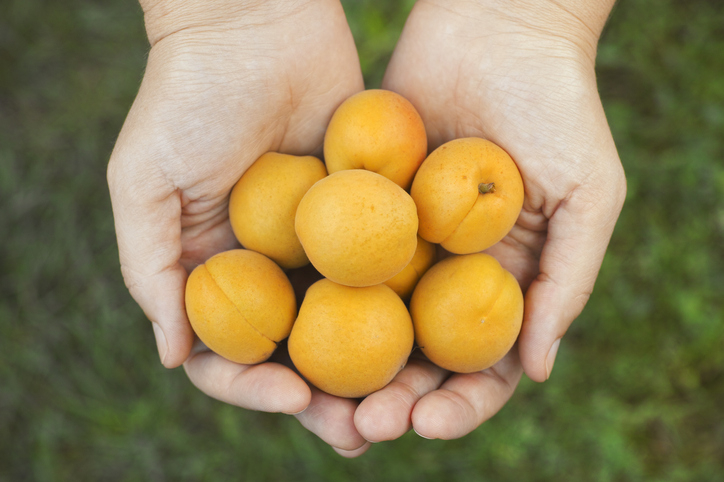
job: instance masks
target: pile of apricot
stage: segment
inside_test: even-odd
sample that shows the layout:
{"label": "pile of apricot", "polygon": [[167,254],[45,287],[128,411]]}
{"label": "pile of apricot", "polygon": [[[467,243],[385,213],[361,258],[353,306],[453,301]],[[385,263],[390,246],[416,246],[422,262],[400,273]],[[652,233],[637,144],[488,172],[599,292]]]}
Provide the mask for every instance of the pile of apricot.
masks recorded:
{"label": "pile of apricot", "polygon": [[[186,309],[194,331],[209,349],[234,362],[252,365],[269,359],[279,342],[288,337],[288,352],[295,367],[311,384],[330,394],[349,398],[363,397],[386,386],[405,365],[415,345],[435,364],[450,371],[468,373],[483,370],[498,362],[511,348],[519,335],[523,314],[523,297],[516,279],[492,257],[481,252],[504,238],[516,222],[523,203],[524,189],[517,165],[503,149],[482,138],[464,138],[445,143],[428,155],[424,123],[410,102],[394,92],[368,89],[349,98],[335,112],[325,133],[323,162],[316,157],[266,153],[246,171],[231,192],[228,215],[235,235],[244,248],[217,254],[191,272],[186,287]],[[309,263],[324,277],[307,289],[299,309],[288,273]],[[438,245],[452,254],[437,262]]]}

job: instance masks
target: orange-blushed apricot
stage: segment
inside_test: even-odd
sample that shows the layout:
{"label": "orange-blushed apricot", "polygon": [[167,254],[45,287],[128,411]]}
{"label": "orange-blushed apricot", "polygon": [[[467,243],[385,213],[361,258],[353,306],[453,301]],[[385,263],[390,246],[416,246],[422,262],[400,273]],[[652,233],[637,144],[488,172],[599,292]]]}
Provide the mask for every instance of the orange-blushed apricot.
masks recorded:
{"label": "orange-blushed apricot", "polygon": [[418,236],[417,243],[417,247],[413,257],[409,264],[400,272],[383,283],[394,290],[403,301],[408,301],[418,281],[430,267],[434,264],[436,257],[436,247]]}
{"label": "orange-blushed apricot", "polygon": [[363,397],[386,386],[405,365],[413,347],[414,335],[410,316],[403,302],[389,287],[382,285],[359,288],[344,286],[323,278],[308,289],[288,341],[289,354],[294,365],[307,380],[319,389],[336,396],[351,398]]}
{"label": "orange-blushed apricot", "polygon": [[396,183],[404,189],[408,189],[417,170],[427,154],[427,137],[423,121],[414,107],[407,99],[392,91],[374,89],[360,92],[350,97],[341,104],[333,115],[326,132],[324,142],[324,156],[329,174],[346,169],[364,169],[379,173]]}
{"label": "orange-blushed apricot", "polygon": [[410,311],[414,325],[416,340],[422,351],[433,363],[448,370],[461,373],[471,373],[486,369],[501,360],[513,346],[520,332],[524,310],[524,301],[520,286],[514,277],[491,256],[483,253],[449,257],[437,263],[425,273],[416,287],[410,302]]}
{"label": "orange-blushed apricot", "polygon": [[185,295],[187,315],[196,334],[209,349],[233,362],[244,364],[255,364],[268,359],[281,341],[289,335],[296,316],[296,300],[291,284],[281,268],[264,255],[250,250],[236,249],[217,254],[193,270],[187,281]]}
{"label": "orange-blushed apricot", "polygon": [[448,251],[458,254],[468,254],[484,250],[501,240],[513,227],[521,211],[524,198],[523,182],[515,162],[504,150],[492,142],[478,138],[462,138],[445,143],[430,154],[417,172],[410,191],[418,210],[420,236],[430,242],[440,244]]}
{"label": "orange-blushed apricot", "polygon": [[268,152],[260,157],[243,175],[232,190],[229,202],[229,218],[234,233],[239,242],[246,248],[264,254],[285,269],[297,268],[306,265],[309,261],[299,241],[294,228],[294,220],[299,202],[312,185],[328,174],[322,161],[312,156],[296,156],[272,152]]}
{"label": "orange-blushed apricot", "polygon": [[418,221],[414,202],[408,193],[387,178],[370,171],[357,169],[339,171],[328,176],[313,185],[299,203],[295,221],[296,232],[307,255],[316,269],[327,278],[341,284],[360,287],[383,283],[404,269],[412,258],[416,250]]}

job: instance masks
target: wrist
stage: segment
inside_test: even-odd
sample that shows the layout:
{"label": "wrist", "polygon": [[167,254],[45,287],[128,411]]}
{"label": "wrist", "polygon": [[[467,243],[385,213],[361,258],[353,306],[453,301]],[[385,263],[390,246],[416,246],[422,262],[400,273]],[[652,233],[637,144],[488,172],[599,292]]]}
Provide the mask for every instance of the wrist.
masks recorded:
{"label": "wrist", "polygon": [[432,4],[457,14],[459,18],[484,23],[486,31],[493,33],[499,32],[507,34],[515,33],[519,30],[533,31],[543,39],[545,37],[567,41],[576,45],[587,55],[594,59],[599,37],[616,0],[521,0],[514,2],[503,0],[420,0],[420,3]]}
{"label": "wrist", "polygon": [[597,41],[616,0],[526,0],[521,2],[516,2],[515,9],[516,14],[545,28],[568,30],[579,35],[584,35],[597,42]]}
{"label": "wrist", "polygon": [[204,0],[138,0],[144,12],[144,21],[148,38],[151,46],[155,45],[159,40],[182,30],[197,29],[213,32],[221,32],[225,30],[256,26],[268,25],[314,5],[338,3],[338,0],[305,0],[301,2],[291,2],[287,0],[225,0],[214,2],[208,2]]}

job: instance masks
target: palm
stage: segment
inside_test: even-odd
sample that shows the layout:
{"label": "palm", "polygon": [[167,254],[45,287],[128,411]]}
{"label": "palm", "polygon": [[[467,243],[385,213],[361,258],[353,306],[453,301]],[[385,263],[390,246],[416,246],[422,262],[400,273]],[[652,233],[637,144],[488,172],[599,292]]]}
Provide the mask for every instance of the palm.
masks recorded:
{"label": "palm", "polygon": [[[411,427],[429,437],[453,438],[466,434],[492,415],[509,399],[522,373],[521,361],[531,379],[545,379],[539,351],[563,332],[585,302],[619,210],[622,175],[594,85],[592,53],[569,42],[547,36],[482,8],[480,17],[448,10],[449,4],[420,0],[413,10],[382,85],[405,95],[421,111],[432,147],[459,136],[483,136],[503,146],[517,162],[524,178],[526,198],[523,212],[510,236],[490,250],[528,289],[520,353],[515,349],[493,368],[475,374],[453,375],[416,356],[389,386],[358,403],[311,390],[294,372],[280,364],[270,363],[249,367],[234,364],[208,352],[197,353],[184,364],[191,380],[207,394],[236,405],[259,410],[294,412],[310,405],[299,417],[303,424],[333,446],[358,454],[365,450],[364,439],[376,441],[397,438]],[[228,193],[247,167],[264,152],[272,150],[296,154],[320,152],[324,130],[336,106],[363,86],[356,51],[340,5],[334,0],[304,3],[266,2],[273,17],[243,25],[247,17],[226,19],[209,27],[172,28],[173,34],[155,36],[144,81],[115,147],[108,174],[124,277],[131,292],[154,324],[163,364],[178,367],[190,354],[193,335],[184,311],[183,292],[188,269],[217,252],[236,246],[226,215]],[[583,279],[583,295],[571,287]]]}
{"label": "palm", "polygon": [[[412,11],[386,73],[382,87],[401,93],[417,107],[425,123],[432,149],[454,138],[473,136],[484,137],[504,147],[517,162],[525,184],[526,194],[523,210],[512,232],[500,243],[488,250],[527,288],[525,320],[519,346],[520,361],[516,349],[493,368],[470,375],[449,375],[426,362],[415,363],[397,376],[401,385],[392,385],[369,397],[358,409],[358,427],[363,435],[378,439],[398,437],[410,424],[423,435],[450,439],[467,433],[495,413],[512,393],[524,367],[531,378],[542,382],[550,371],[546,353],[580,311],[593,284],[625,191],[622,172],[596,90],[593,62],[595,44],[543,33],[531,23],[515,21],[509,14],[497,15],[493,9],[454,10],[450,3],[420,0]],[[387,426],[374,420],[389,420]]]}
{"label": "palm", "polygon": [[[336,106],[349,95],[363,87],[354,45],[345,24],[337,21],[337,26],[322,15],[310,14],[308,18],[290,17],[253,30],[239,29],[209,39],[209,34],[183,31],[165,38],[154,46],[150,53],[148,71],[157,75],[146,76],[135,105],[151,121],[137,127],[144,130],[142,136],[155,140],[154,155],[164,160],[157,166],[169,182],[178,188],[183,208],[181,217],[183,254],[182,259],[187,266],[199,263],[212,254],[235,244],[225,215],[228,195],[235,182],[256,158],[270,150],[298,154],[306,154],[319,150],[327,122]],[[122,136],[134,137],[138,149],[140,133],[123,131]]]}
{"label": "palm", "polygon": [[[153,44],[144,80],[114,149],[108,173],[123,274],[129,289],[153,323],[162,360],[168,368],[184,363],[190,378],[203,392],[232,404],[259,410],[294,412],[308,406],[310,394],[308,386],[292,370],[274,362],[251,367],[236,365],[202,349],[189,358],[194,338],[184,310],[184,287],[188,269],[218,252],[237,246],[228,221],[227,207],[230,190],[250,164],[268,150],[297,154],[321,153],[324,130],[335,108],[345,99],[364,87],[355,46],[340,5],[331,0],[291,6],[291,11],[279,14],[283,7],[269,4],[272,17],[247,15],[213,26],[171,29],[176,32],[164,37]],[[243,25],[251,19],[253,26]]]}
{"label": "palm", "polygon": [[[592,164],[581,166],[587,153],[607,131],[606,123],[591,115],[591,111],[602,113],[591,73],[594,64],[575,44],[531,32],[509,19],[493,17],[486,11],[484,19],[468,18],[466,23],[460,23],[460,17],[448,10],[420,2],[413,12],[385,77],[385,87],[405,94],[419,109],[427,127],[432,148],[454,138],[473,136],[485,137],[505,147],[516,161],[525,182],[526,200],[523,212],[515,228],[505,241],[490,251],[518,277],[525,288],[538,274],[538,258],[546,238],[548,220],[560,203],[597,167]],[[442,30],[452,22],[459,26],[454,36]],[[447,23],[441,16],[453,16]],[[417,63],[417,70],[410,68],[413,62]],[[422,69],[425,75],[414,75]]]}

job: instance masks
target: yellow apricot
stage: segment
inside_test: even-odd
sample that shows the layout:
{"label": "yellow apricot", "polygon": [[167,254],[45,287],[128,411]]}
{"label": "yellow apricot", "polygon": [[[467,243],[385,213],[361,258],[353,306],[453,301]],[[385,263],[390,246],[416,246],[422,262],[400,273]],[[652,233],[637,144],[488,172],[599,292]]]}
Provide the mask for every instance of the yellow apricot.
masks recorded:
{"label": "yellow apricot", "polygon": [[387,286],[381,285],[359,288],[344,286],[323,278],[308,289],[288,341],[289,354],[294,365],[307,380],[319,389],[336,396],[352,398],[363,397],[386,386],[405,365],[413,346],[414,336],[410,315],[401,299]]}
{"label": "yellow apricot", "polygon": [[344,170],[329,175],[312,186],[299,203],[295,221],[296,232],[310,261],[321,274],[333,281],[349,286],[368,286],[383,283],[401,271],[411,261],[416,249],[418,224],[415,205],[408,193],[387,178],[373,172],[364,170]]}
{"label": "yellow apricot", "polygon": [[409,264],[400,272],[388,280],[383,283],[393,289],[403,301],[408,301],[417,283],[424,273],[434,264],[436,257],[436,249],[434,245],[426,241],[418,236],[417,243],[417,247],[413,257]]}
{"label": "yellow apricot", "polygon": [[296,303],[293,288],[283,271],[272,261],[264,255],[248,250],[237,249],[219,253],[194,269],[187,280],[185,295],[187,315],[196,334],[207,347],[216,353],[236,363],[249,364],[259,363],[269,358],[279,342],[289,335],[296,315]]}
{"label": "yellow apricot", "polygon": [[471,373],[486,369],[499,361],[513,346],[520,331],[524,309],[523,295],[516,279],[491,256],[484,253],[448,257],[429,269],[419,282],[412,295],[410,310],[414,325],[416,340],[422,351],[433,363],[448,370],[461,373]]}
{"label": "yellow apricot", "polygon": [[420,236],[430,242],[440,244],[448,251],[459,254],[467,254],[484,250],[501,240],[513,227],[521,211],[524,197],[523,183],[516,164],[505,151],[490,141],[478,138],[465,138],[451,141],[434,150],[419,168],[410,192],[417,206],[420,227],[419,232]]}
{"label": "yellow apricot", "polygon": [[379,173],[397,184],[404,189],[408,189],[417,170],[427,154],[427,137],[422,119],[412,104],[399,94],[384,90],[368,90],[357,93],[345,100],[334,113],[326,132],[324,142],[324,156],[329,174],[346,169],[364,169]]}
{"label": "yellow apricot", "polygon": [[309,261],[299,241],[294,228],[294,220],[298,204],[306,192],[313,184],[327,175],[324,164],[314,156],[298,156],[269,152],[260,157],[243,175],[232,191],[229,202],[229,218],[234,233],[239,242],[246,248],[264,254],[285,269],[296,268],[306,265]]}

